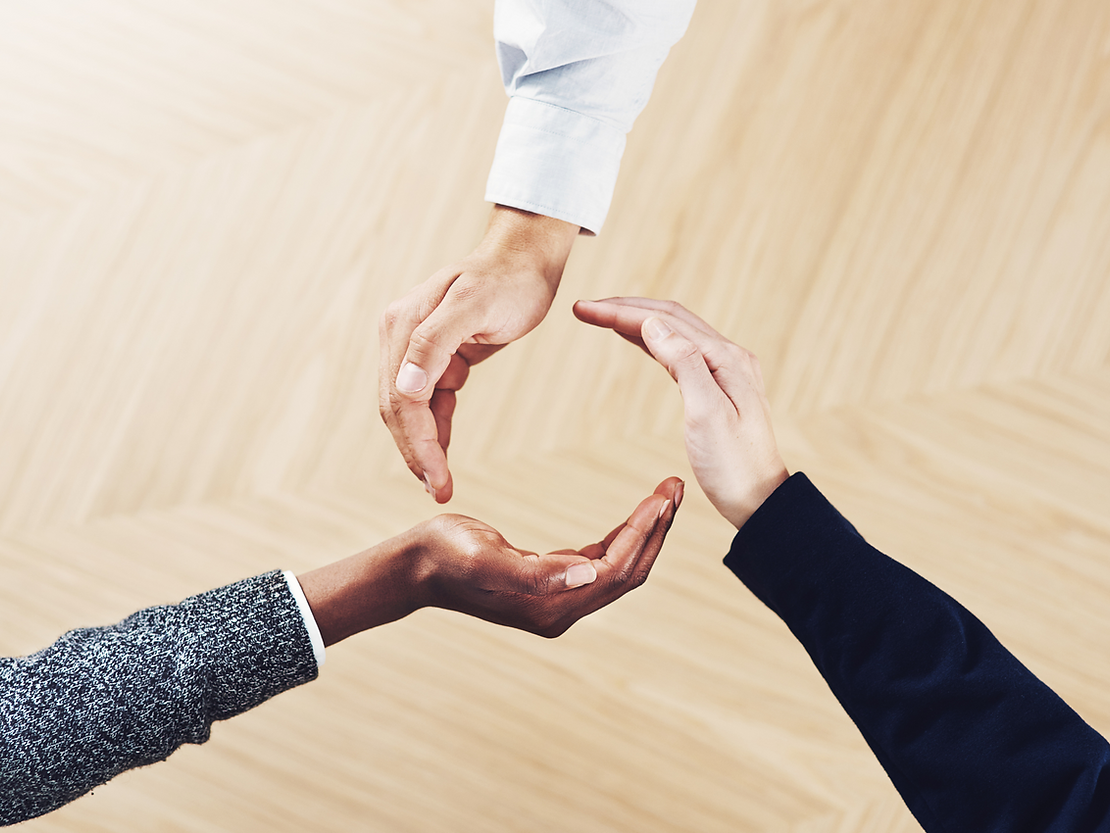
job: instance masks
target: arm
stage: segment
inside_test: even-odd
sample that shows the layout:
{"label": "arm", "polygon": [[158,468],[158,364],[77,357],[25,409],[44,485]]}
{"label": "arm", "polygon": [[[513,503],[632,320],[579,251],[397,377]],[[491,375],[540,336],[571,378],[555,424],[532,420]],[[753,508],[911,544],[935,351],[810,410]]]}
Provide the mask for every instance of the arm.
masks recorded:
{"label": "arm", "polygon": [[870,547],[800,473],[788,479],[774,440],[758,362],[681,306],[644,299],[612,299],[608,302],[577,304],[575,314],[589,323],[610,327],[654,356],[677,380],[685,403],[687,447],[696,476],[719,511],[739,529],[725,564],[789,626],[858,727],[918,821],[928,831],[1089,831],[1110,829],[1110,749],[1104,739],[1007,651],[980,621],[928,581]]}
{"label": "arm", "polygon": [[928,831],[1092,831],[1110,828],[1110,745],[1008,651],[976,617],[925,579],[869,546],[802,474],[796,474],[779,488],[740,529],[724,562],[760,599],[779,615],[806,649],[832,691],[858,727],[917,820]]}
{"label": "arm", "polygon": [[0,824],[12,824],[54,810],[126,770],[164,760],[183,743],[205,743],[214,721],[230,718],[318,675],[309,629],[317,627],[325,645],[403,617],[422,607],[441,607],[551,637],[642,583],[651,569],[682,496],[681,482],[671,477],[603,540],[584,548],[540,555],[513,547],[491,527],[463,516],[440,516],[364,552],[297,577],[312,613],[303,617],[290,582],[277,571],[194,596],[178,605],[146,608],[113,626],[70,631],[49,648],[27,657],[0,659]]}
{"label": "arm", "polygon": [[498,59],[505,88],[510,98],[487,187],[486,200],[561,219],[594,233],[600,231],[609,207],[627,134],[648,100],[658,71],[672,46],[683,36],[693,12],[695,0],[610,0],[606,2],[513,0],[497,0],[494,25]]}
{"label": "arm", "polygon": [[204,743],[209,737],[211,722],[232,717],[317,676],[317,667],[306,627],[283,575],[273,572],[192,597],[178,605],[154,607],[136,613],[112,627],[72,630],[46,649],[28,657],[0,659],[0,823],[9,824],[49,812],[129,769],[165,759],[183,743]]}
{"label": "arm", "polygon": [[381,341],[379,411],[410,470],[439,504],[452,497],[453,485],[446,455],[457,394],[473,365],[534,329],[546,317],[579,229],[598,232],[608,211],[627,132],[647,101],[659,66],[685,29],[694,8],[694,0],[608,0],[604,2],[499,0],[494,17],[498,59],[510,98],[487,188],[487,199],[495,203],[485,237],[471,255],[440,270],[386,310],[379,325]]}
{"label": "arm", "polygon": [[360,632],[401,618],[422,607],[439,607],[551,638],[561,635],[575,622],[645,582],[684,493],[679,478],[668,478],[625,520],[600,541],[577,550],[566,549],[543,555],[513,547],[495,530],[480,521],[460,515],[441,515],[362,553],[298,577],[326,646]]}

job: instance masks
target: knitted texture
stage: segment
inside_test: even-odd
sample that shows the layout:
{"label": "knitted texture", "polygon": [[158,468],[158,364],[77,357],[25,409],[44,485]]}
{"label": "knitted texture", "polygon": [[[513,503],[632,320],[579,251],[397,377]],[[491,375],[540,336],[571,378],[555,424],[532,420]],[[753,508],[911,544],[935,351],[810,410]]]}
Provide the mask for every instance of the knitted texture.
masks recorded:
{"label": "knitted texture", "polygon": [[23,658],[0,658],[0,824],[10,824],[52,811],[126,770],[164,760],[183,743],[204,743],[210,736],[210,723],[242,713],[279,693],[316,678],[318,669],[302,616],[281,572],[275,571],[186,599],[180,605],[151,607],[134,614],[114,626],[69,631],[49,648]]}

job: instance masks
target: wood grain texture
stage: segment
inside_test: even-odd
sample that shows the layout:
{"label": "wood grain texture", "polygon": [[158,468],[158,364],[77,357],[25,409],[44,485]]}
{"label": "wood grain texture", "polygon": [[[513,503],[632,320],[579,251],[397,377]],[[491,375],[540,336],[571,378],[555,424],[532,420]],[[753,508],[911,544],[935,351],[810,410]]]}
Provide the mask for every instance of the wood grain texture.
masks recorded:
{"label": "wood grain texture", "polygon": [[[450,509],[483,518],[529,549],[595,541],[668,474],[689,475],[681,441],[681,405],[669,377],[625,343],[573,320],[573,299],[624,294],[677,298],[761,357],[787,465],[807,472],[870,540],[955,595],[1100,731],[1110,731],[1110,605],[1110,6],[1100,0],[703,0],[630,138],[611,216],[600,237],[579,240],[553,311],[539,330],[477,370],[461,394],[451,458],[458,491]],[[477,242],[489,209],[480,201],[505,102],[492,50],[491,2],[71,0],[47,5],[20,0],[0,10],[0,653],[28,654],[73,626],[110,623],[135,610],[276,567],[304,570],[399,532],[436,511],[405,469],[377,415],[377,319],[387,303]],[[785,628],[720,566],[730,531],[693,487],[648,585],[550,642],[440,612],[424,612],[333,648],[320,680],[215,729],[212,741],[115,781],[26,829],[48,831],[911,831],[916,826],[857,732]]]}

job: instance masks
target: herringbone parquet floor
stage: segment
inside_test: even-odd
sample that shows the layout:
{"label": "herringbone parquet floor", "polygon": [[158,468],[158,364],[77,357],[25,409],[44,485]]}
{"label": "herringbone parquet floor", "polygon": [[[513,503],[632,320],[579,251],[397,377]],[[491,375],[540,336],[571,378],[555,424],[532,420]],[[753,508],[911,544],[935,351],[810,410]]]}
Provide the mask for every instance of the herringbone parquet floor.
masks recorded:
{"label": "herringbone parquet floor", "polygon": [[[631,135],[611,218],[599,238],[579,240],[554,309],[542,328],[477,370],[461,396],[452,455],[457,495],[449,509],[480,517],[532,550],[594,541],[667,474],[686,475],[678,394],[665,374],[617,338],[574,322],[573,299],[631,293],[679,299],[761,356],[787,466],[807,472],[870,540],[960,598],[1097,729],[1110,733],[1110,145],[1110,6],[1101,0],[701,0],[690,30],[662,70],[653,99]],[[376,410],[377,319],[385,304],[476,243],[488,215],[481,193],[505,103],[493,57],[489,0],[193,0],[14,0],[0,7],[0,653],[29,654],[73,626],[110,623],[133,611],[278,566],[302,571],[396,533],[437,511],[402,466]],[[26,828],[45,831],[781,831],[841,833],[916,829],[883,772],[786,629],[720,566],[730,531],[693,487],[649,584],[552,642],[427,610],[333,648],[320,680],[215,729],[211,742],[124,777]]]}

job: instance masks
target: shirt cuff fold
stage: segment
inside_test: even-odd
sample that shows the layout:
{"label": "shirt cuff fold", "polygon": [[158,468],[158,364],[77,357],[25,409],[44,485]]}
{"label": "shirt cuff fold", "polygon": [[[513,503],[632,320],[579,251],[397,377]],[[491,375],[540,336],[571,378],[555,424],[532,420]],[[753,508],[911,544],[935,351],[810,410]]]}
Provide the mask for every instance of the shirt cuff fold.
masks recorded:
{"label": "shirt cuff fold", "polygon": [[586,232],[596,234],[604,223],[611,201],[625,145],[625,134],[614,126],[570,110],[531,99],[513,96],[507,108],[487,186],[486,199],[491,202],[544,215],[578,225]]}

